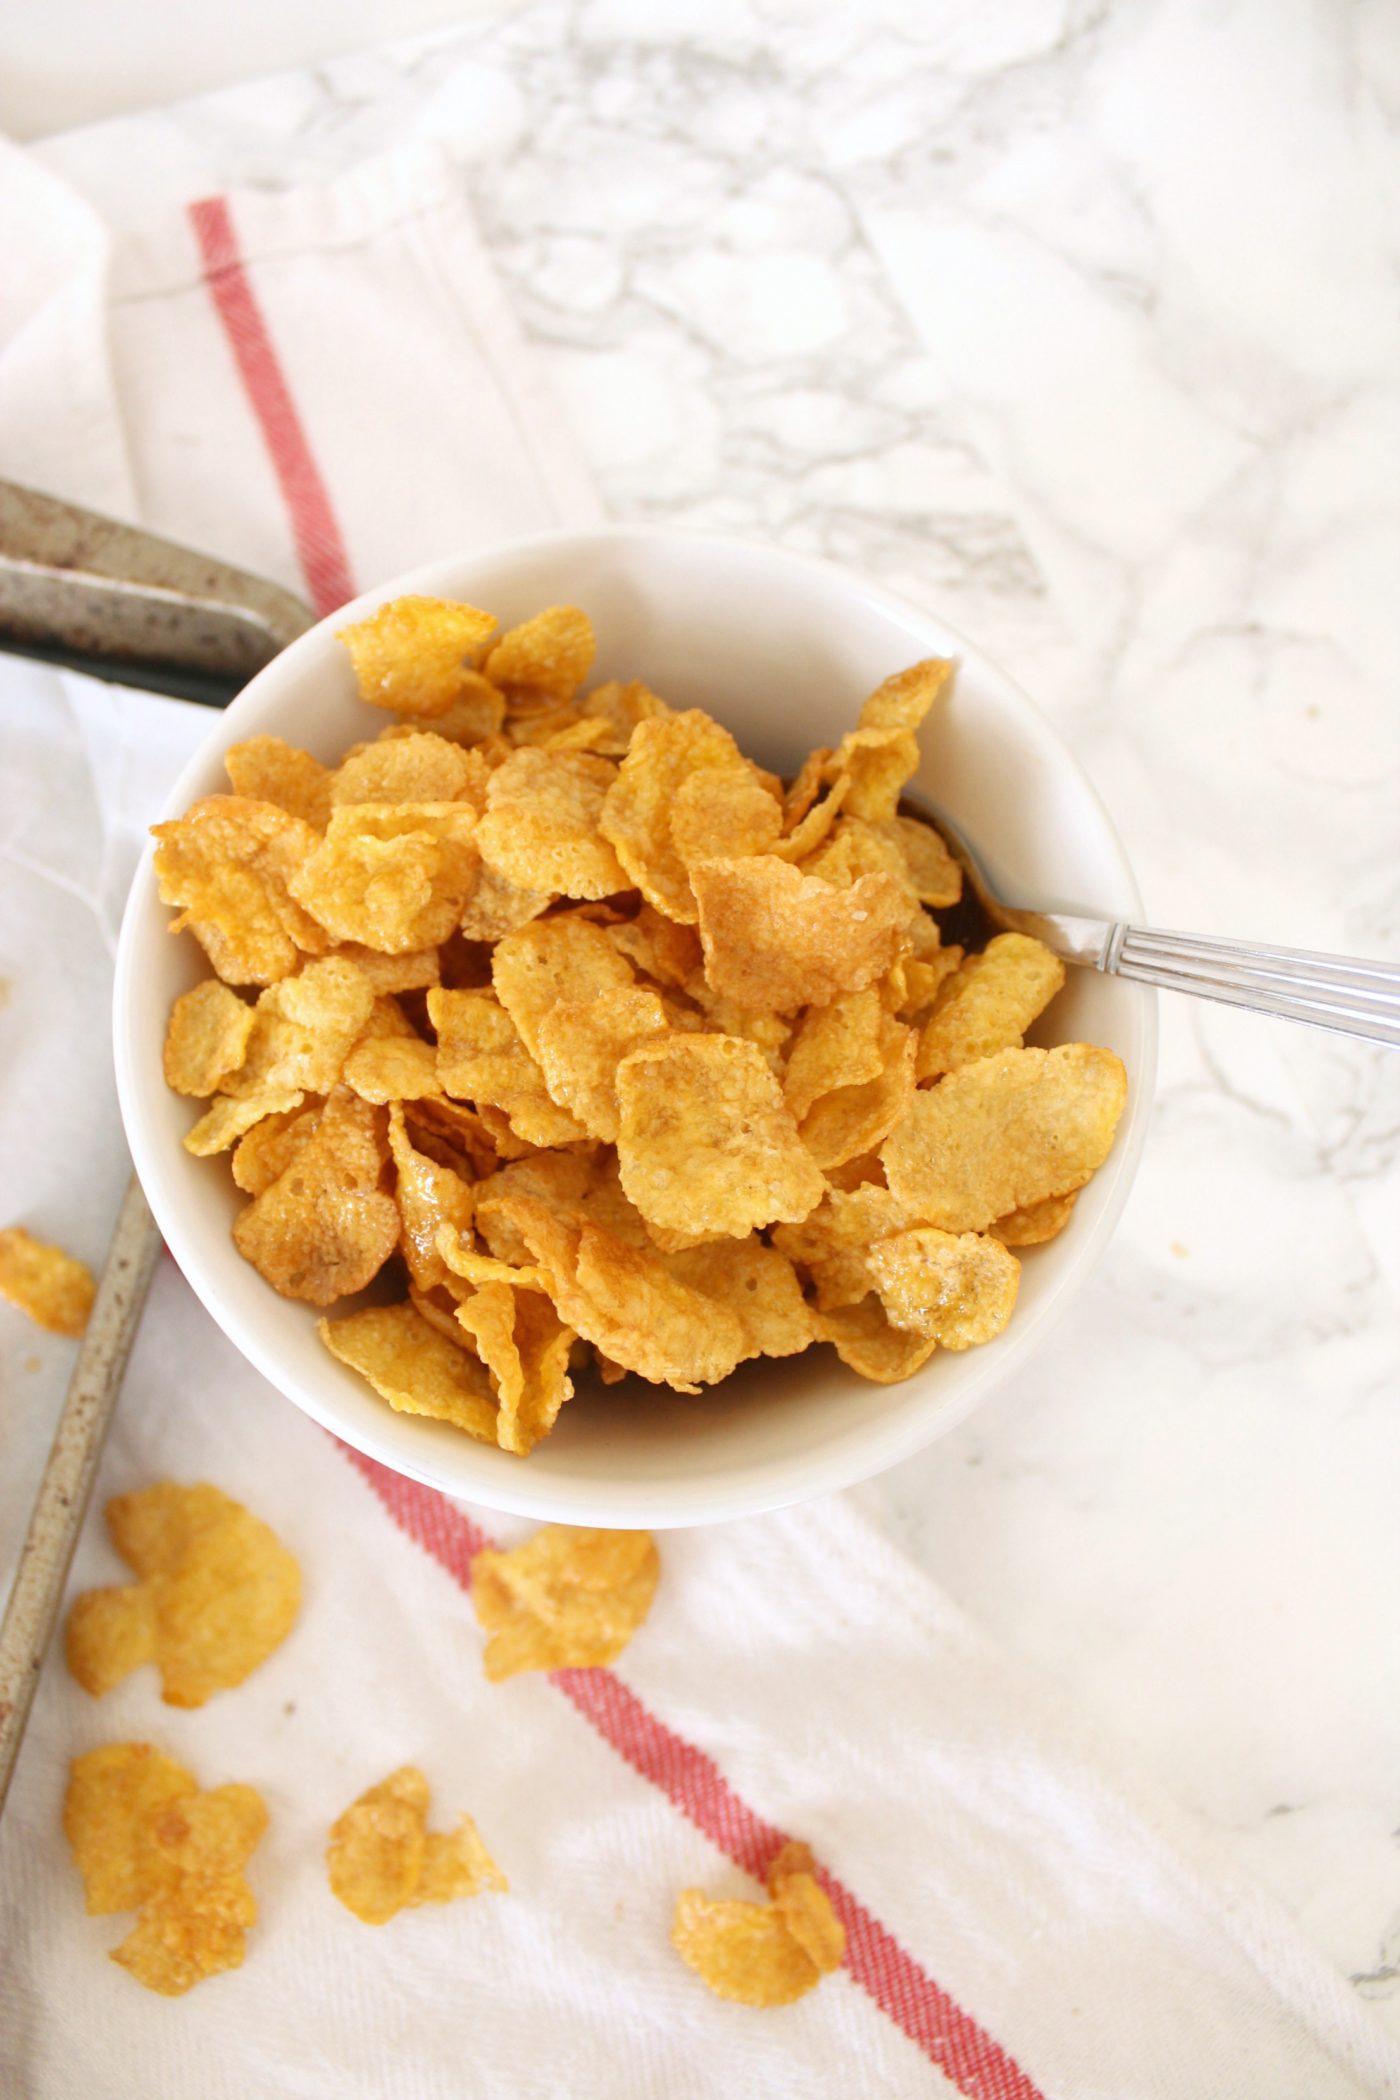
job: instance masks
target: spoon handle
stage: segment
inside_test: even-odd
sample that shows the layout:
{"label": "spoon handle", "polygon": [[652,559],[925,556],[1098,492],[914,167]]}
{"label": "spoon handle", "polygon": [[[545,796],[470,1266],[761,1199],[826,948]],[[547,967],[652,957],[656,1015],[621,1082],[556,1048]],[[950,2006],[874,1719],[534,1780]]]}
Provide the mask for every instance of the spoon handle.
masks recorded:
{"label": "spoon handle", "polygon": [[1120,923],[1111,928],[1096,963],[1103,972],[1400,1049],[1400,963],[1350,959],[1297,950],[1136,927]]}

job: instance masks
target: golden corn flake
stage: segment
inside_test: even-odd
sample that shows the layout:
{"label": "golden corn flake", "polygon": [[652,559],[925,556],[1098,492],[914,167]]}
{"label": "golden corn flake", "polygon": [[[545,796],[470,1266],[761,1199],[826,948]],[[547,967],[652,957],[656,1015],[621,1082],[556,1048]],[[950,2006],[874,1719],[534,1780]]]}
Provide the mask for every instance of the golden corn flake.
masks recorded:
{"label": "golden corn flake", "polygon": [[480,1284],[458,1307],[457,1319],[489,1372],[498,1403],[496,1431],[500,1448],[524,1456],[551,1430],[562,1407],[573,1392],[568,1360],[576,1336],[561,1322],[549,1297],[533,1289],[516,1290],[510,1282],[493,1281]]}
{"label": "golden corn flake", "polygon": [[429,1013],[438,1038],[438,1075],[441,1088],[448,1095],[473,1103],[479,1111],[488,1104],[503,1111],[517,1135],[531,1144],[550,1146],[585,1137],[583,1127],[552,1101],[540,1071],[508,1011],[492,994],[481,991],[434,990],[428,994]]}
{"label": "golden corn flake", "polygon": [[617,775],[612,762],[586,752],[548,751],[527,747],[518,750],[491,775],[477,843],[485,866],[516,887],[585,899],[600,899],[629,888],[628,879],[613,849],[598,831],[604,799]]}
{"label": "golden corn flake", "polygon": [[506,1283],[521,1289],[532,1289],[548,1295],[548,1281],[543,1270],[528,1263],[516,1265],[470,1246],[461,1232],[446,1226],[440,1230],[437,1241],[437,1250],[450,1274],[477,1287],[489,1283]]}
{"label": "golden corn flake", "polygon": [[998,1239],[973,1233],[953,1235],[932,1227],[918,1227],[878,1242],[867,1251],[867,1265],[891,1325],[916,1336],[932,1336],[944,1349],[961,1350],[993,1339],[1004,1330],[1013,1312],[1019,1280],[1019,1263]]}
{"label": "golden corn flake", "polygon": [[649,1533],[546,1525],[525,1543],[507,1552],[490,1549],[478,1553],[472,1563],[472,1599],[479,1623],[488,1636],[483,1661],[487,1679],[496,1683],[522,1671],[596,1667],[613,1663],[649,1614],[660,1571],[659,1555]]}
{"label": "golden corn flake", "polygon": [[473,1186],[456,1171],[435,1161],[415,1147],[407,1132],[402,1108],[395,1104],[389,1112],[389,1144],[396,1171],[395,1196],[401,1223],[401,1250],[414,1285],[425,1292],[448,1284],[450,1274],[437,1247],[438,1235],[446,1228],[457,1234],[469,1228],[474,1206]]}
{"label": "golden corn flake", "polygon": [[931,908],[946,908],[958,903],[962,893],[962,870],[950,853],[943,839],[932,825],[904,815],[875,822],[871,827],[898,847],[919,900]]}
{"label": "golden corn flake", "polygon": [[324,930],[291,894],[291,885],[320,844],[319,834],[299,818],[273,804],[239,796],[213,796],[196,803],[183,818],[152,827],[157,843],[154,864],[161,901],[182,908],[169,930],[190,930],[201,943],[220,978],[231,984],[271,984],[297,968],[304,954],[321,954],[329,944]]}
{"label": "golden corn flake", "polygon": [[1077,1191],[1048,1198],[1007,1214],[993,1223],[987,1230],[1007,1247],[1015,1248],[1044,1244],[1057,1237],[1069,1222],[1077,1199]]}
{"label": "golden corn flake", "polygon": [[357,942],[393,955],[444,942],[456,928],[479,867],[476,811],[465,801],[410,804],[359,803],[333,809],[325,836],[294,877],[291,891],[320,927],[340,941]]}
{"label": "golden corn flake", "polygon": [[95,1282],[88,1267],[56,1246],[35,1240],[24,1227],[0,1229],[0,1293],[21,1309],[37,1325],[54,1333],[78,1339],[86,1329],[96,1292]]}
{"label": "golden corn flake", "polygon": [[532,1056],[538,1056],[540,1023],[561,1001],[586,1002],[603,993],[633,985],[633,973],[604,928],[577,911],[569,911],[523,928],[497,942],[492,959],[492,981],[497,996],[511,1017]]}
{"label": "golden corn flake", "polygon": [[515,1229],[526,1252],[549,1276],[550,1294],[563,1320],[613,1361],[649,1381],[692,1393],[725,1377],[751,1352],[747,1330],[736,1313],[673,1273],[675,1257],[623,1237],[613,1229],[560,1217],[535,1198],[509,1194],[482,1205],[479,1213],[484,1235],[503,1222]]}
{"label": "golden corn flake", "polygon": [[338,1087],[325,1103],[315,1129],[282,1172],[234,1221],[233,1238],[241,1253],[281,1295],[323,1306],[366,1287],[392,1253],[399,1237],[399,1215],[393,1199],[379,1186],[388,1155],[384,1111],[364,1102],[346,1088]]}
{"label": "golden corn flake", "polygon": [[363,745],[344,759],[329,781],[329,803],[336,807],[364,804],[437,803],[467,800],[477,806],[478,795],[484,797],[489,770],[479,755],[431,731],[415,731]]}
{"label": "golden corn flake", "polygon": [[884,1066],[881,1043],[883,1017],[879,989],[873,986],[836,997],[828,1005],[811,1007],[804,1013],[793,1035],[784,1074],[784,1097],[799,1126],[822,1095],[878,1077]]}
{"label": "golden corn flake", "polygon": [[787,1846],[770,1874],[770,1900],[766,1903],[714,1898],[695,1888],[684,1890],[676,1902],[671,1941],[683,1959],[718,1997],[763,2008],[791,2003],[816,1986],[823,1974],[840,1966],[845,1954],[845,1932],[812,1870],[807,1847]]}
{"label": "golden corn flake", "polygon": [[1007,1048],[1019,1047],[1026,1030],[1065,982],[1065,964],[1039,941],[1014,932],[994,936],[985,950],[968,957],[940,989],[920,1037],[917,1068],[919,1081],[934,1078]]}
{"label": "golden corn flake", "polygon": [[254,1021],[254,1009],[219,979],[208,979],[177,999],[172,1007],[163,1054],[163,1067],[167,1084],[181,1094],[202,1099],[214,1093],[242,1065]]}
{"label": "golden corn flake", "polygon": [[253,1125],[236,1145],[230,1162],[235,1185],[249,1195],[259,1194],[283,1173],[295,1154],[315,1131],[321,1104],[265,1116]]}
{"label": "golden corn flake", "polygon": [[757,1046],[723,1035],[675,1034],[638,1045],[616,1068],[619,1111],[618,1160],[623,1191],[650,1222],[690,1241],[716,1236],[739,1236],[771,1222],[801,1220],[822,1200],[826,1184],[801,1139],[776,1079]]}
{"label": "golden corn flake", "polygon": [[816,1338],[833,1344],[841,1361],[863,1378],[881,1384],[899,1383],[914,1373],[931,1357],[939,1345],[935,1335],[919,1335],[892,1326],[877,1296],[873,1292],[860,1301],[813,1313]]}
{"label": "golden corn flake", "polygon": [[882,996],[889,1009],[907,1021],[916,1022],[926,1015],[944,982],[962,963],[964,952],[960,946],[953,945],[946,948],[940,946],[926,957],[909,956],[899,960],[882,984]]}
{"label": "golden corn flake", "polygon": [[300,1089],[281,1086],[266,1086],[257,1091],[237,1098],[219,1097],[182,1140],[184,1148],[196,1157],[208,1157],[231,1148],[260,1123],[271,1117],[285,1115],[299,1107],[304,1097]]}
{"label": "golden corn flake", "polygon": [[899,673],[884,682],[864,703],[856,729],[844,737],[831,765],[850,782],[845,804],[848,815],[875,820],[892,820],[897,813],[900,795],[920,763],[917,731],[925,716],[950,683],[955,666],[947,660],[930,659]]}
{"label": "golden corn flake", "polygon": [[791,1261],[753,1233],[741,1240],[723,1238],[667,1256],[667,1267],[674,1279],[695,1290],[737,1320],[742,1334],[741,1360],[760,1355],[782,1358],[800,1353],[815,1339],[811,1315]]}
{"label": "golden corn flake", "polygon": [[830,1973],[842,1966],[846,1950],[846,1932],[816,1874],[815,1864],[809,1846],[792,1840],[784,1846],[770,1867],[767,1879],[771,1899],[782,1914],[789,1931],[821,1972]]}
{"label": "golden corn flake", "polygon": [[738,767],[704,767],[686,776],[679,784],[670,812],[671,832],[676,851],[687,868],[696,861],[725,857],[738,857],[767,850],[780,838],[783,807],[737,749]]}
{"label": "golden corn flake", "polygon": [[813,1106],[801,1124],[802,1141],[823,1172],[830,1173],[852,1159],[873,1152],[899,1121],[915,1093],[915,1038],[912,1031],[882,1013],[879,1041],[880,1069],[873,1078],[825,1093]]}
{"label": "golden corn flake", "polygon": [[224,762],[235,795],[278,806],[318,830],[323,829],[329,814],[331,772],[310,754],[272,735],[260,734],[228,748]]}
{"label": "golden corn flake", "polygon": [[429,1833],[425,1828],[430,1799],[427,1779],[416,1767],[404,1766],[360,1796],[332,1827],[326,1858],[330,1888],[341,1903],[363,1922],[382,1925],[405,1907],[446,1902],[488,1890],[505,1891],[509,1884],[487,1851],[470,1816],[463,1814],[452,1833]]}
{"label": "golden corn flake", "polygon": [[241,1683],[283,1642],[295,1619],[301,1598],[299,1565],[266,1524],[211,1485],[182,1486],[166,1481],[108,1502],[105,1515],[115,1548],[139,1579],[135,1584],[83,1592],[75,1601],[66,1626],[65,1645],[70,1671],[86,1691],[100,1697],[142,1663],[156,1662],[166,1704],[198,1708],[215,1692]]}
{"label": "golden corn flake", "polygon": [[468,939],[479,942],[495,942],[538,917],[554,902],[554,892],[518,887],[482,862],[472,879],[462,911],[460,930]]}
{"label": "golden corn flake", "polygon": [[383,605],[369,618],[338,631],[350,654],[361,700],[413,718],[442,716],[466,689],[471,669],[497,627],[493,617],[466,604],[407,594]]}
{"label": "golden corn flake", "polygon": [[793,862],[801,862],[816,852],[828,838],[845,804],[851,785],[849,778],[843,775],[835,781],[830,790],[821,801],[812,803],[801,820],[790,828],[770,849],[781,858]]}
{"label": "golden corn flake", "polygon": [[360,1374],[395,1411],[444,1421],[485,1443],[495,1444],[497,1410],[485,1367],[466,1345],[465,1334],[455,1340],[435,1326],[413,1305],[398,1304],[318,1322],[318,1332],[330,1352]]}
{"label": "golden corn flake", "polygon": [[505,695],[478,671],[463,670],[457,695],[443,712],[430,717],[432,733],[467,748],[481,747],[485,756],[502,729],[506,710]]}
{"label": "golden corn flake", "polygon": [[483,666],[486,676],[514,699],[568,702],[585,679],[593,660],[596,646],[592,625],[581,609],[556,605],[505,632],[491,651]]}
{"label": "golden corn flake", "polygon": [[583,715],[606,728],[607,738],[593,746],[606,756],[625,756],[633,731],[641,721],[670,713],[667,704],[641,681],[626,682],[610,681],[593,689],[582,702]]}
{"label": "golden corn flake", "polygon": [[719,771],[732,781],[748,780],[754,773],[729,732],[698,709],[647,719],[639,724],[604,803],[601,828],[630,879],[656,909],[672,919],[694,925],[697,913],[687,865],[670,829],[672,811],[684,783],[703,771]]}
{"label": "golden corn flake", "polygon": [[354,964],[338,956],[328,956],[261,992],[241,1068],[225,1084],[225,1092],[236,1098],[262,1096],[273,1090],[298,1088],[307,1093],[327,1094],[336,1085],[351,1049],[371,1023],[376,1001],[368,979]]}
{"label": "golden corn flake", "polygon": [[362,1040],[345,1060],[344,1082],[367,1101],[384,1104],[433,1096],[439,1092],[436,1048],[414,1036]]}
{"label": "golden corn flake", "polygon": [[148,1988],[166,1996],[182,1995],[203,1978],[242,1965],[247,1932],[256,1921],[256,1904],[243,1871],[267,1824],[266,1807],[254,1788],[234,1783],[203,1794],[186,1768],[146,1744],[103,1745],[72,1761],[64,1806],[64,1829],[84,1880],[89,1914],[138,1910],[136,1927],[110,1956]]}
{"label": "golden corn flake", "polygon": [[645,1039],[667,1033],[671,1024],[659,993],[632,985],[619,985],[582,1000],[563,999],[540,1017],[536,1025],[537,1056],[551,1097],[577,1119],[589,1135],[607,1143],[616,1142],[620,1131],[616,1076],[620,1061]]}
{"label": "golden corn flake", "polygon": [[1049,1049],[1009,1049],[949,1074],[934,1087],[918,1091],[902,1119],[883,1146],[881,1154],[891,1192],[920,1220],[949,1232],[984,1231],[1001,1216],[1082,1187],[1107,1156],[1126,1100],[1126,1076],[1120,1060],[1110,1051],[1081,1043]]}
{"label": "golden corn flake", "polygon": [[844,992],[864,989],[891,968],[911,911],[906,886],[887,872],[871,872],[843,889],[807,875],[770,855],[701,863],[692,872],[707,977],[712,988],[748,1010],[788,1013],[810,1004],[825,1005]]}
{"label": "golden corn flake", "polygon": [[646,902],[635,918],[607,926],[606,933],[618,952],[628,958],[638,970],[664,988],[686,990],[703,983],[703,953],[698,935],[693,928],[670,919]]}
{"label": "golden corn flake", "polygon": [[372,993],[378,998],[436,986],[442,980],[438,949],[431,947],[389,955],[352,942],[336,946],[333,952],[340,959],[354,964],[368,982]]}

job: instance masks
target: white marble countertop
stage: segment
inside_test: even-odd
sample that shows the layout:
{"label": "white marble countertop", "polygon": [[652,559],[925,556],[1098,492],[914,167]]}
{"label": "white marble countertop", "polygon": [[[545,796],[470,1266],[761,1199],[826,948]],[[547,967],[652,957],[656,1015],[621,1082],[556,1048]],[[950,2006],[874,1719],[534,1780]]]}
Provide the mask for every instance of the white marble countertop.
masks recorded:
{"label": "white marble countertop", "polygon": [[[518,312],[581,433],[610,514],[716,523],[827,553],[933,604],[1017,672],[1088,766],[1119,824],[1158,922],[1362,953],[1400,952],[1400,272],[1400,17],[1377,0],[1332,10],[1208,0],[814,7],[780,0],[541,0],[396,48],[343,58],[127,121],[119,165],[100,126],[43,141],[39,155],[123,222],[213,188],[311,183],[408,139],[434,139],[451,155]],[[1041,1359],[939,1446],[861,1492],[963,1606],[1056,1682],[1280,1894],[1315,1941],[1400,2030],[1400,1205],[1400,1058],[1201,1006],[1167,1002],[1157,1119],[1133,1201],[1103,1269]]]}

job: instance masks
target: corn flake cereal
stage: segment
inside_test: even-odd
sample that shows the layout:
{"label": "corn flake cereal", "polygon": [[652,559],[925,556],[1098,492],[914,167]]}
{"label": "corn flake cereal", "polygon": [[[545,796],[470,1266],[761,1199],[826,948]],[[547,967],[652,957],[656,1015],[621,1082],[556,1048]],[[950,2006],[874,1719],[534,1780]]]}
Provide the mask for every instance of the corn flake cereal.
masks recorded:
{"label": "corn flake cereal", "polygon": [[660,1571],[660,1561],[650,1533],[547,1525],[523,1544],[506,1552],[490,1549],[478,1553],[472,1563],[472,1598],[478,1621],[488,1636],[483,1659],[487,1678],[495,1683],[522,1671],[596,1667],[610,1664],[621,1654],[649,1613]]}
{"label": "corn flake cereal", "polygon": [[1021,1046],[1023,1034],[1065,983],[1065,964],[1039,941],[1014,932],[995,936],[984,950],[968,957],[941,986],[920,1037],[917,1065],[919,1081],[935,1078],[1001,1050]]}
{"label": "corn flake cereal", "polygon": [[620,1119],[617,1152],[623,1191],[651,1223],[690,1240],[726,1235],[736,1237],[777,1220],[800,1220],[823,1199],[823,1178],[802,1143],[779,1086],[757,1047],[727,1035],[677,1034],[637,1045],[616,1068]]}
{"label": "corn flake cereal", "polygon": [[395,955],[444,942],[456,930],[479,868],[476,812],[468,802],[408,804],[355,803],[333,809],[325,835],[291,880],[292,894],[327,935]]}
{"label": "corn flake cereal", "polygon": [[65,1630],[66,1657],[72,1674],[87,1692],[100,1697],[146,1661],[157,1663],[165,1703],[186,1708],[202,1706],[213,1693],[242,1683],[287,1637],[300,1605],[300,1575],[297,1563],[266,1524],[211,1485],[182,1486],[168,1481],[110,1500],[105,1512],[114,1547],[139,1579],[133,1584],[84,1592],[74,1601]]}
{"label": "corn flake cereal", "polygon": [[494,618],[466,604],[408,595],[382,605],[372,617],[340,630],[339,637],[350,653],[361,700],[411,718],[442,717],[468,688],[469,674],[497,626]]}
{"label": "corn flake cereal", "polygon": [[575,1335],[559,1318],[548,1295],[532,1287],[517,1289],[511,1281],[483,1281],[458,1305],[456,1318],[488,1370],[498,1403],[496,1434],[500,1448],[524,1457],[550,1431],[573,1388],[568,1366]]}
{"label": "corn flake cereal", "polygon": [[333,1355],[356,1371],[397,1411],[447,1422],[486,1443],[497,1442],[497,1408],[485,1367],[466,1345],[466,1336],[458,1330],[458,1340],[434,1325],[413,1305],[397,1304],[318,1322],[318,1332]]}
{"label": "corn flake cereal", "polygon": [[[826,1339],[857,1374],[886,1383],[914,1373],[936,1347],[963,1348],[999,1332],[1015,1300],[1015,1255],[1054,1238],[1111,1142],[1125,1092],[1119,1061],[1091,1045],[1027,1052],[1021,1042],[1063,979],[1062,965],[1036,942],[1002,934],[975,953],[945,942],[937,916],[960,902],[963,874],[941,835],[903,803],[925,722],[954,668],[934,658],[885,679],[838,742],[812,751],[785,785],[699,707],[676,711],[644,682],[614,679],[586,690],[596,639],[581,609],[557,605],[500,633],[487,611],[421,596],[390,603],[344,633],[361,693],[394,719],[331,766],[274,736],[251,737],[228,754],[233,794],[210,797],[156,832],[160,892],[204,946],[218,976],[175,1003],[165,1053],[171,1086],[209,1104],[184,1142],[198,1158],[232,1150],[237,1247],[281,1294],[331,1309],[384,1272],[374,1307],[323,1320],[323,1340],[385,1400],[523,1456],[552,1428],[580,1373],[699,1392],[754,1356],[787,1357]],[[120,1652],[144,1654],[151,1630],[125,1605]]]}
{"label": "corn flake cereal", "polygon": [[425,1829],[430,1797],[427,1780],[419,1768],[403,1766],[361,1795],[333,1824],[326,1856],[329,1882],[334,1895],[354,1915],[367,1924],[382,1925],[404,1908],[470,1897],[484,1890],[507,1891],[508,1883],[487,1850],[471,1817],[463,1814],[452,1833],[430,1833]]}
{"label": "corn flake cereal", "polygon": [[267,1824],[266,1806],[253,1787],[233,1783],[204,1794],[188,1770],[148,1744],[122,1743],[101,1746],[73,1760],[64,1805],[64,1829],[85,1884],[87,1911],[94,1916],[136,1909],[138,1923],[110,1956],[146,1987],[166,1996],[182,1995],[202,1979],[240,1966],[257,1908],[243,1871]]}
{"label": "corn flake cereal", "polygon": [[1073,1043],[1052,1049],[1009,1049],[950,1073],[933,1088],[919,1090],[880,1152],[891,1191],[921,1220],[950,1232],[985,1231],[999,1216],[1081,1188],[1108,1155],[1126,1098],[1126,1078],[1121,1062],[1109,1050]]}
{"label": "corn flake cereal", "polygon": [[428,994],[429,1012],[438,1037],[437,1064],[440,1087],[449,1096],[502,1110],[516,1134],[528,1143],[546,1147],[584,1138],[584,1128],[551,1099],[543,1077],[509,1012],[490,992],[436,990]]}
{"label": "corn flake cereal", "polygon": [[746,1009],[787,1014],[807,1005],[825,1005],[844,992],[864,989],[891,968],[911,912],[906,886],[887,871],[871,872],[843,889],[804,873],[769,854],[701,863],[691,871],[707,974],[711,987]]}
{"label": "corn flake cereal", "polygon": [[234,795],[274,804],[318,830],[324,828],[330,808],[330,773],[311,754],[272,735],[257,735],[229,748],[224,757]]}
{"label": "corn flake cereal", "polygon": [[853,1085],[839,1086],[823,1094],[806,1114],[801,1126],[801,1138],[817,1164],[828,1174],[856,1157],[872,1152],[892,1130],[906,1110],[915,1088],[915,1038],[912,1031],[881,1013],[877,1050],[881,1062],[875,1076]]}
{"label": "corn flake cereal", "polygon": [[205,981],[178,997],[172,1008],[163,1054],[165,1082],[176,1092],[200,1099],[211,1095],[242,1066],[254,1023],[254,1009],[216,977]]}
{"label": "corn flake cereal", "polygon": [[634,985],[618,985],[579,1000],[563,999],[540,1016],[536,1024],[537,1056],[551,1097],[577,1119],[591,1137],[614,1144],[619,1136],[617,1074],[622,1059],[644,1040],[667,1033],[671,1022],[659,993]]}
{"label": "corn flake cereal", "polygon": [[554,606],[505,632],[492,650],[483,667],[487,678],[519,701],[569,702],[587,675],[595,653],[594,631],[586,615],[576,607]]}
{"label": "corn flake cereal", "polygon": [[956,1236],[932,1227],[917,1227],[871,1245],[865,1258],[890,1325],[920,1337],[932,1336],[944,1348],[959,1350],[991,1340],[1005,1329],[1013,1311],[1019,1282],[1019,1263],[997,1238],[968,1232]]}
{"label": "corn flake cereal", "polygon": [[628,879],[616,854],[598,830],[604,799],[617,773],[612,762],[586,752],[550,751],[527,747],[518,750],[491,775],[477,844],[486,867],[515,887],[583,899],[600,899],[629,888]]}
{"label": "corn flake cereal", "polygon": [[1012,1248],[1044,1244],[1054,1239],[1070,1221],[1077,1197],[1077,1190],[1066,1194],[1048,1197],[1010,1213],[995,1221],[987,1230],[1005,1245]]}
{"label": "corn flake cereal", "polygon": [[604,803],[601,828],[630,879],[656,909],[672,919],[693,925],[698,917],[688,868],[671,831],[672,811],[683,785],[704,771],[717,770],[730,780],[744,780],[752,771],[729,732],[698,709],[643,720],[634,731],[628,750]]}
{"label": "corn flake cereal", "polygon": [[232,985],[269,985],[298,967],[303,955],[323,953],[329,944],[324,928],[295,900],[290,887],[321,843],[319,834],[300,818],[271,803],[234,795],[204,797],[183,818],[152,827],[158,843],[154,862],[161,901],[182,907],[170,931],[190,930],[204,948],[218,975]]}
{"label": "corn flake cereal", "polygon": [[683,1890],[676,1903],[671,1941],[683,1959],[718,1997],[763,2008],[790,2003],[804,1995],[845,1959],[845,1932],[816,1876],[807,1846],[788,1844],[770,1869],[768,1903],[713,1898],[698,1889]]}
{"label": "corn flake cereal", "polygon": [[77,1339],[85,1332],[96,1293],[95,1281],[87,1266],[58,1247],[35,1240],[23,1226],[0,1229],[0,1293],[21,1309],[35,1324],[54,1333]]}
{"label": "corn flake cereal", "polygon": [[392,1253],[399,1237],[399,1214],[393,1199],[380,1186],[388,1155],[384,1112],[361,1100],[347,1088],[337,1087],[321,1110],[315,1130],[298,1149],[285,1169],[236,1219],[232,1233],[239,1250],[281,1295],[323,1306],[366,1287]]}
{"label": "corn flake cereal", "polygon": [[347,756],[328,782],[329,805],[337,807],[365,804],[434,804],[466,799],[479,808],[490,772],[481,755],[431,731],[413,731],[405,735],[397,734],[362,746]]}

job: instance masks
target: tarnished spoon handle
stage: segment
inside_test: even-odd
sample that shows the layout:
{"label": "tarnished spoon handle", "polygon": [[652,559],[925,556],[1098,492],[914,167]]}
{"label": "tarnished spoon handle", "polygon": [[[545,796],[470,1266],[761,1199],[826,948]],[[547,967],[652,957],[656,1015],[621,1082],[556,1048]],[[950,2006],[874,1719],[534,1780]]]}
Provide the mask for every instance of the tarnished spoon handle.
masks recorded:
{"label": "tarnished spoon handle", "polygon": [[1099,968],[1125,978],[1393,1047],[1400,1047],[1400,963],[1356,959],[1118,924],[1104,946]]}
{"label": "tarnished spoon handle", "polygon": [[116,1401],[162,1242],[137,1179],[133,1177],[126,1193],[34,1507],[0,1634],[0,1807],[2,1811],[98,1465],[111,1412]]}

